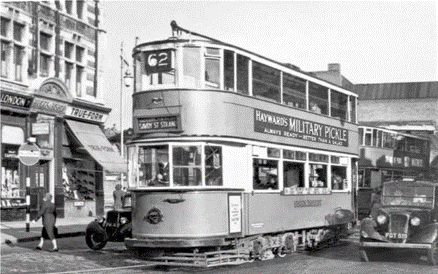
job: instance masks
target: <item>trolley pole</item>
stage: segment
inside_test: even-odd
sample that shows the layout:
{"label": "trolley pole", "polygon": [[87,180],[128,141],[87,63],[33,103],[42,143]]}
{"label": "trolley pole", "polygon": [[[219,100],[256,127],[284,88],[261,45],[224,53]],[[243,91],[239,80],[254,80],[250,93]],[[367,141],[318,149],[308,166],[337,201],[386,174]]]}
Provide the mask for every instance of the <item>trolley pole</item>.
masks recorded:
{"label": "trolley pole", "polygon": [[26,232],[29,232],[30,230],[30,177],[26,177]]}

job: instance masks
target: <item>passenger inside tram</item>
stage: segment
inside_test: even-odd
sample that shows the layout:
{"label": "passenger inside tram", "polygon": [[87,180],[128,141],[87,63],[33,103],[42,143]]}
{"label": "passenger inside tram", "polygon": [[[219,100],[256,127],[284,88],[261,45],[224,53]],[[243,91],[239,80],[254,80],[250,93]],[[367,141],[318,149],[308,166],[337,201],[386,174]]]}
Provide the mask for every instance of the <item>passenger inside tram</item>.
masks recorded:
{"label": "passenger inside tram", "polygon": [[316,103],[312,102],[310,104],[310,111],[316,113],[321,114],[322,112],[321,108],[316,104]]}

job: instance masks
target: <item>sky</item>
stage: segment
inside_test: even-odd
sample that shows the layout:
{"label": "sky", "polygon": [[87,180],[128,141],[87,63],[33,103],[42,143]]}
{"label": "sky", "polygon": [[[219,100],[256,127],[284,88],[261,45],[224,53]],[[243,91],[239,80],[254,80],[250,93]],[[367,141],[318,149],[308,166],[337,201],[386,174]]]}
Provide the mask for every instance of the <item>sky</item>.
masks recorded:
{"label": "sky", "polygon": [[[369,1],[365,2],[353,1],[167,1],[128,1],[102,0],[104,21],[102,27],[106,32],[107,43],[105,52],[103,85],[105,89],[105,105],[113,109],[104,125],[110,128],[113,124],[120,130],[120,62],[121,42],[127,60],[132,66],[132,52],[137,36],[140,43],[166,39],[171,36],[170,24],[173,19],[181,27],[251,51],[277,61],[291,63],[306,71],[325,71],[329,63],[339,63],[342,75],[355,84],[370,83],[437,81],[437,4],[433,1]],[[133,91],[132,87],[123,89],[123,130],[132,127],[132,95]]]}

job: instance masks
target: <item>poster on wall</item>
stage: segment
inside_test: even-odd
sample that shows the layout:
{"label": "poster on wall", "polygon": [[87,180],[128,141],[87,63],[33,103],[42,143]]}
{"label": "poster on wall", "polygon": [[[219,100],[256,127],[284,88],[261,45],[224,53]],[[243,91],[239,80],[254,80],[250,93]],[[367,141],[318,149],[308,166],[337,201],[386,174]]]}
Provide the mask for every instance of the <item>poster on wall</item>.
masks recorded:
{"label": "poster on wall", "polygon": [[230,195],[228,196],[229,208],[229,233],[241,233],[242,231],[242,212],[241,195],[239,194],[237,195]]}

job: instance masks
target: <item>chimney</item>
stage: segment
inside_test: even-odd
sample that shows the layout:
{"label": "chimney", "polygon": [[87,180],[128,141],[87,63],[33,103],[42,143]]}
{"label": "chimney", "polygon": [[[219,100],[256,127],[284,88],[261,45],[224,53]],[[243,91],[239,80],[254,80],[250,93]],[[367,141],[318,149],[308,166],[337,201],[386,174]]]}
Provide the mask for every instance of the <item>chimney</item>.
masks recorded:
{"label": "chimney", "polygon": [[338,72],[339,74],[340,70],[340,64],[338,63],[332,63],[328,64],[328,71]]}

